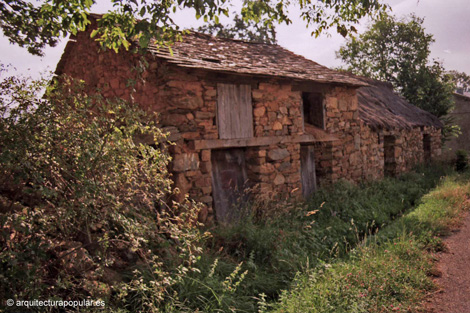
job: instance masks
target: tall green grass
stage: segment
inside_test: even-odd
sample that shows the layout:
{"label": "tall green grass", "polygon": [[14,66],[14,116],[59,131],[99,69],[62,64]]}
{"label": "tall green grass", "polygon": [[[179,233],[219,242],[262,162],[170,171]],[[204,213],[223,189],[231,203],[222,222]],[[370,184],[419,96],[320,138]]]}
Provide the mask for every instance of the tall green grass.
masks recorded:
{"label": "tall green grass", "polygon": [[438,188],[424,196],[419,206],[366,240],[359,246],[348,254],[348,258],[334,262],[330,265],[315,268],[299,276],[290,291],[284,293],[275,308],[275,312],[402,312],[417,311],[424,294],[433,288],[432,282],[427,276],[432,267],[431,256],[423,251],[442,249],[442,242],[438,236],[448,231],[458,220],[459,215],[468,208],[467,200],[470,195],[470,184],[466,181],[459,180],[454,177],[445,179]]}
{"label": "tall green grass", "polygon": [[[306,278],[297,278],[299,273],[316,273],[325,270],[325,265],[340,259],[350,258],[350,253],[367,236],[375,234],[378,230],[394,224],[395,220],[412,208],[420,204],[421,197],[438,184],[441,178],[450,172],[447,167],[434,165],[433,167],[422,167],[401,177],[356,185],[345,182],[341,182],[321,189],[307,203],[273,203],[253,204],[240,222],[229,227],[216,227],[210,230],[212,237],[207,243],[207,249],[198,262],[199,271],[191,274],[179,284],[175,291],[181,304],[179,311],[222,312],[258,312],[279,298],[282,290],[293,288],[293,294]],[[287,301],[287,297],[284,293],[282,301]]]}

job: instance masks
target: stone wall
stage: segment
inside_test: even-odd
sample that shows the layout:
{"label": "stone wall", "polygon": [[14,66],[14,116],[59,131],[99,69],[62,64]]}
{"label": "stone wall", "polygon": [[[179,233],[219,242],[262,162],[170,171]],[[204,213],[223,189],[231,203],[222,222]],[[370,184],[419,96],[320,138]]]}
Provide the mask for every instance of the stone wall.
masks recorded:
{"label": "stone wall", "polygon": [[352,181],[359,181],[362,176],[363,165],[360,158],[360,122],[358,114],[358,103],[355,89],[344,87],[335,87],[328,90],[324,93],[325,115],[325,128],[328,133],[334,135],[338,140],[330,142],[315,143],[316,169],[320,184],[333,182],[339,179],[344,179]]}
{"label": "stone wall", "polygon": [[381,179],[384,175],[384,136],[392,136],[396,137],[395,146],[395,156],[397,165],[396,175],[410,170],[418,163],[424,162],[423,135],[428,133],[431,137],[431,159],[438,159],[441,154],[441,131],[431,127],[419,127],[407,129],[373,130],[359,118],[357,98],[354,89],[336,87],[325,93],[326,119],[326,130],[331,134],[335,135],[339,140],[331,142],[315,143],[317,176],[321,184],[334,182],[341,179],[357,182],[363,180]]}
{"label": "stone wall", "polygon": [[[397,172],[404,172],[423,159],[423,133],[432,134],[433,158],[439,153],[440,132],[434,129],[418,128],[411,130],[373,131],[360,120],[355,88],[327,86],[321,86],[324,97],[326,132],[336,137],[336,141],[302,142],[297,138],[304,135],[304,125],[302,109],[302,92],[290,82],[282,79],[240,76],[180,68],[161,60],[147,57],[149,68],[140,75],[134,70],[140,61],[139,56],[124,52],[117,54],[111,51],[98,53],[99,46],[89,38],[89,33],[80,33],[77,37],[77,42],[66,49],[65,56],[59,66],[59,71],[84,80],[92,90],[98,88],[105,97],[121,97],[137,103],[148,112],[159,112],[159,125],[171,134],[169,138],[176,144],[168,147],[173,159],[169,169],[176,186],[181,191],[180,198],[186,194],[206,205],[199,216],[201,221],[210,222],[214,219],[213,204],[212,164],[211,157],[212,149],[235,147],[244,148],[246,161],[246,169],[251,188],[258,194],[270,199],[280,196],[301,196],[300,155],[300,143],[314,145],[317,177],[320,184],[328,183],[343,179],[357,182],[363,179],[376,179],[384,176],[384,160],[383,137],[387,135],[396,135]],[[217,83],[238,83],[251,85],[253,106],[253,119],[254,139],[259,140],[240,144],[219,139],[217,124]],[[134,85],[129,86],[129,79],[136,81]]]}
{"label": "stone wall", "polygon": [[443,148],[443,155],[444,159],[449,160],[455,160],[456,156],[456,151],[461,150],[465,150],[470,152],[470,97],[465,96],[457,94],[454,95],[455,106],[453,110],[447,117],[452,119],[456,125],[460,126],[461,133],[458,137],[454,137],[450,138],[450,140],[446,142]]}
{"label": "stone wall", "polygon": [[393,130],[373,130],[368,126],[361,123],[361,154],[364,166],[363,179],[367,180],[380,178],[384,176],[384,136],[393,136],[395,139],[395,146],[394,155],[396,163],[396,175],[410,170],[416,165],[425,161],[424,156],[424,145],[423,140],[425,134],[430,135],[431,139],[431,159],[439,159],[441,152],[441,131],[431,127],[419,127],[411,129]]}
{"label": "stone wall", "polygon": [[[262,137],[302,135],[303,131],[303,122],[301,108],[301,92],[293,91],[289,82],[275,79],[252,79],[244,77],[226,75],[218,76],[203,71],[182,69],[157,59],[147,59],[150,67],[139,77],[133,69],[138,65],[139,57],[126,52],[117,54],[111,51],[98,53],[98,45],[90,39],[88,33],[79,33],[76,44],[69,51],[66,60],[61,66],[61,72],[85,81],[91,90],[98,89],[106,97],[119,97],[134,101],[147,111],[159,113],[159,125],[171,133],[170,138],[175,144],[168,147],[173,159],[169,169],[173,176],[175,186],[179,188],[181,197],[185,194],[207,205],[200,217],[202,221],[212,221],[213,213],[211,149],[196,149],[195,140],[213,140],[218,139],[216,119],[217,83],[250,83],[252,88],[254,137]],[[287,142],[246,147],[247,169],[252,187],[267,197],[286,194],[300,195],[300,142]],[[133,87],[129,87],[129,78],[137,82]]]}

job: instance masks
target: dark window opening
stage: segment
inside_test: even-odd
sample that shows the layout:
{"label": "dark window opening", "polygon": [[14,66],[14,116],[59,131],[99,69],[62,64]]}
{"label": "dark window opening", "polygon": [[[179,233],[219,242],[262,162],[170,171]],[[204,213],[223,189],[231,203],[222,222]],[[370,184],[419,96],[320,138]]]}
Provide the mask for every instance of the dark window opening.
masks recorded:
{"label": "dark window opening", "polygon": [[423,142],[424,160],[425,162],[429,162],[431,159],[431,136],[428,134],[424,134],[423,137]]}
{"label": "dark window opening", "polygon": [[395,155],[395,137],[393,136],[384,136],[384,172],[385,176],[392,176],[392,177],[396,175],[396,169],[397,167]]}
{"label": "dark window opening", "polygon": [[317,127],[323,129],[325,128],[324,121],[324,114],[323,95],[319,93],[303,92],[302,95],[303,105],[304,123],[312,125]]}

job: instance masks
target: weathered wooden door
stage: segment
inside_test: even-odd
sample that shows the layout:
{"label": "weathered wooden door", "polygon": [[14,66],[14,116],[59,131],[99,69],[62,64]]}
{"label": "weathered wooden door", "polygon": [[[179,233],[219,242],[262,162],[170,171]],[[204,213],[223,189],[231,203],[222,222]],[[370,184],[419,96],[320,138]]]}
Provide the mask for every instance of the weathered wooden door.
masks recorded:
{"label": "weathered wooden door", "polygon": [[317,190],[316,171],[315,165],[314,146],[312,145],[302,145],[300,150],[301,168],[301,174],[302,192],[304,199],[309,197]]}
{"label": "weathered wooden door", "polygon": [[239,218],[241,208],[247,200],[248,194],[246,191],[247,185],[247,175],[245,163],[245,154],[243,149],[225,149],[223,150],[212,150],[211,156],[213,177],[212,178],[214,206],[216,217],[219,223],[229,223]]}
{"label": "weathered wooden door", "polygon": [[248,138],[253,137],[253,121],[252,108],[251,85],[219,84],[217,86],[217,122],[220,139],[225,139]]}

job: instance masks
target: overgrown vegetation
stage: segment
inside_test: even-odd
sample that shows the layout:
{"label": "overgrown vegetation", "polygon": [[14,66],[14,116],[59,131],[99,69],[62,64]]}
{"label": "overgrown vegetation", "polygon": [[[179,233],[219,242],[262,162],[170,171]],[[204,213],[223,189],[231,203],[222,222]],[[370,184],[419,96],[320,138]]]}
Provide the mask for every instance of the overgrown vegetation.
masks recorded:
{"label": "overgrown vegetation", "polygon": [[[324,264],[347,258],[350,251],[368,235],[375,234],[377,230],[385,228],[409,209],[420,204],[421,197],[434,187],[449,170],[446,166],[433,165],[432,169],[424,167],[395,179],[386,179],[379,182],[367,183],[357,186],[344,182],[336,184],[321,190],[306,204],[294,203],[278,205],[261,203],[252,206],[242,221],[230,227],[216,227],[210,230],[214,236],[207,242],[209,250],[202,258],[198,265],[200,272],[195,272],[178,284],[177,289],[180,298],[190,310],[206,312],[257,312],[277,299],[281,291],[290,288],[297,274],[325,268]],[[294,281],[294,289],[301,282],[300,278]]]}
{"label": "overgrown vegetation", "polygon": [[363,244],[349,253],[346,260],[324,265],[308,272],[297,279],[293,289],[282,296],[280,303],[276,305],[276,312],[404,312],[417,311],[425,292],[433,289],[432,283],[427,276],[432,270],[433,263],[430,254],[424,254],[424,250],[437,251],[444,249],[439,235],[445,234],[467,207],[467,200],[470,194],[470,186],[468,179],[462,180],[447,178],[438,188],[424,197],[422,203],[414,210],[380,231],[377,235],[369,237]]}
{"label": "overgrown vegetation", "polygon": [[[99,95],[89,96],[83,92],[81,84],[65,80],[48,86],[45,81],[30,82],[21,78],[9,77],[0,82],[0,298],[18,300],[40,299],[79,300],[105,300],[107,311],[132,312],[156,312],[163,306],[177,301],[169,290],[193,269],[199,249],[198,242],[201,235],[195,222],[195,208],[190,202],[178,204],[167,201],[172,192],[166,166],[169,158],[163,149],[137,143],[136,138],[144,135],[154,139],[156,145],[164,145],[165,137],[155,125],[155,118],[147,115],[135,106],[118,99],[103,99]],[[50,307],[37,307],[37,311],[55,310]],[[40,96],[47,87],[45,97]]]}

